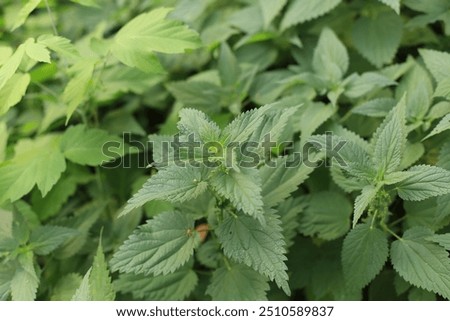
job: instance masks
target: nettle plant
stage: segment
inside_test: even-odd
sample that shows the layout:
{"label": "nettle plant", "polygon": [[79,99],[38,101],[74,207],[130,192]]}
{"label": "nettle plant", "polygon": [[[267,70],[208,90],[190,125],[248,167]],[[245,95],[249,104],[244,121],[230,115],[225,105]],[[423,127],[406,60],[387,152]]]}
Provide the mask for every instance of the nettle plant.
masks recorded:
{"label": "nettle plant", "polygon": [[276,156],[275,152],[282,152],[283,137],[288,138],[294,134],[289,122],[297,108],[287,108],[274,104],[244,112],[222,130],[202,112],[194,109],[181,109],[178,125],[179,134],[174,137],[163,137],[153,136],[153,157],[159,169],[128,202],[121,215],[127,214],[148,202],[157,200],[173,202],[173,209],[159,214],[137,229],[112,257],[111,264],[113,269],[125,273],[118,280],[119,288],[136,293],[165,287],[166,283],[178,281],[177,285],[180,296],[189,294],[196,285],[195,274],[192,270],[194,250],[198,262],[213,273],[205,292],[215,300],[263,300],[269,287],[268,282],[272,281],[288,295],[292,292],[289,287],[286,260],[286,242],[291,242],[296,224],[291,224],[296,211],[288,215],[280,215],[280,204],[306,179],[313,169],[315,155],[309,155],[308,163],[290,156]]}

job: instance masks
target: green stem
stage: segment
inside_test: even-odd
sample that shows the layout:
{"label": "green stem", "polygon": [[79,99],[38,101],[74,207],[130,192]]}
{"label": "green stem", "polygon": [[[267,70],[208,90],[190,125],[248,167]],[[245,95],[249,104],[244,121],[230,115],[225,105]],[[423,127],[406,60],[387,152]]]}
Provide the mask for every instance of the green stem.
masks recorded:
{"label": "green stem", "polygon": [[223,257],[222,255],[223,259],[225,265],[227,269],[227,270],[231,271],[232,267],[231,269],[231,265],[228,259],[224,254]]}
{"label": "green stem", "polygon": [[385,231],[393,236],[398,240],[402,240],[403,239],[399,236],[387,226],[385,222],[382,221],[380,224],[380,225],[383,229]]}

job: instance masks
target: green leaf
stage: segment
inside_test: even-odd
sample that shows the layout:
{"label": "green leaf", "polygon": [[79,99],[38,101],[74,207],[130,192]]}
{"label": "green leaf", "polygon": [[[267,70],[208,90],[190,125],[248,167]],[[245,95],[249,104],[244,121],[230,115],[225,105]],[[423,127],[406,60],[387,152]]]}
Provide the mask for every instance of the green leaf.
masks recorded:
{"label": "green leaf", "polygon": [[271,280],[275,280],[276,284],[289,296],[290,290],[287,282],[288,276],[286,272],[287,268],[285,262],[286,258],[284,254],[286,251],[279,220],[276,216],[270,215],[266,215],[266,224],[262,225],[258,220],[248,216],[237,215],[227,217],[218,227],[216,230],[217,235],[223,247],[224,254],[235,261],[246,265],[266,276]]}
{"label": "green leaf", "polygon": [[367,101],[361,104],[352,109],[352,113],[363,115],[371,117],[386,117],[396,104],[395,99],[389,98],[378,98],[376,99]]}
{"label": "green leaf", "polygon": [[48,35],[41,35],[37,40],[37,44],[42,44],[48,48],[55,52],[62,57],[71,61],[76,61],[81,58],[80,54],[76,48],[69,39],[60,36]]}
{"label": "green leaf", "polygon": [[29,42],[25,47],[25,51],[28,57],[39,62],[42,62],[51,63],[50,57],[50,53],[46,47],[46,46],[41,43]]}
{"label": "green leaf", "polygon": [[172,82],[166,85],[168,90],[175,98],[186,106],[194,106],[199,109],[206,111],[218,110],[220,108],[221,92],[221,87],[213,83],[202,81],[178,81],[176,82]]}
{"label": "green leaf", "polygon": [[90,275],[92,268],[90,268],[85,275],[80,285],[71,299],[71,301],[91,301],[92,299],[90,285],[89,281]]}
{"label": "green leaf", "polygon": [[406,115],[407,119],[423,119],[425,116],[431,104],[433,93],[433,87],[432,82],[428,74],[423,67],[416,63],[413,66],[403,78],[402,81],[398,87],[396,93],[397,97],[400,97],[406,94]]}
{"label": "green leaf", "polygon": [[450,171],[438,167],[426,165],[418,165],[410,168],[408,171],[414,174],[397,184],[398,195],[404,200],[417,201],[423,200],[432,197],[450,193]]}
{"label": "green leaf", "polygon": [[450,114],[448,114],[442,118],[436,126],[426,137],[422,139],[422,141],[438,134],[449,129],[450,129]]}
{"label": "green leaf", "polygon": [[152,176],[144,185],[128,202],[121,215],[125,215],[134,209],[139,207],[152,200],[167,200],[173,202],[183,202],[197,197],[201,194],[206,191],[208,185],[206,181],[204,181],[205,175],[205,171],[199,168],[195,168],[190,166],[183,168],[174,165],[165,169],[161,169],[158,173]]}
{"label": "green leaf", "polygon": [[318,237],[325,240],[331,240],[336,239],[344,235],[350,229],[350,217],[352,213],[352,205],[348,199],[340,193],[334,192],[325,191],[312,194],[309,202],[309,206],[305,209],[303,214],[300,218],[300,224],[299,228],[300,232],[307,236]]}
{"label": "green leaf", "polygon": [[[0,124],[0,163],[2,163],[4,161],[6,157],[6,153],[7,143],[9,135],[7,126],[5,122],[1,121]],[[1,93],[1,89],[0,91]],[[1,111],[1,107],[0,109]]]}
{"label": "green leaf", "polygon": [[385,76],[379,73],[375,72],[365,72],[360,75],[353,74],[348,77],[344,80],[345,86],[345,96],[352,98],[357,98],[368,94],[377,90],[381,89],[385,87],[396,85],[396,82]]}
{"label": "green leaf", "polygon": [[277,160],[277,166],[270,166],[264,165],[259,170],[262,183],[262,190],[261,192],[265,205],[271,207],[278,204],[288,197],[297,189],[299,185],[305,181],[314,170],[314,166],[308,166],[305,164],[301,164],[298,166],[289,166],[289,164],[293,164],[294,162],[292,158],[286,156]]}
{"label": "green leaf", "polygon": [[145,224],[140,226],[117,251],[111,261],[112,269],[128,273],[142,273],[146,275],[152,274],[156,276],[162,274],[166,275],[175,271],[180,267],[185,264],[192,255],[194,250],[200,244],[200,239],[198,234],[194,228],[194,222],[184,215],[177,212],[167,212],[156,216]]}
{"label": "green leaf", "polygon": [[3,64],[0,68],[0,90],[4,87],[8,80],[10,80],[16,72],[20,65],[22,61],[23,57],[25,53],[25,48],[28,43],[33,40],[27,40],[25,43],[20,45],[14,53],[14,54],[9,57]]}
{"label": "green leaf", "polygon": [[94,166],[101,165],[107,162],[123,156],[125,147],[122,141],[116,137],[108,134],[106,131],[94,128],[89,130],[85,125],[78,125],[67,128],[62,137],[60,146],[62,152],[67,159],[77,164]]}
{"label": "green leaf", "polygon": [[36,140],[25,139],[21,140],[16,144],[14,158],[0,165],[0,176],[2,179],[0,182],[0,202],[7,199],[14,201],[29,193],[36,184],[44,197],[60,178],[61,174],[66,168],[66,164],[63,156],[59,149],[60,136],[52,135],[39,136]]}
{"label": "green leaf", "polygon": [[11,31],[13,31],[18,28],[25,23],[26,20],[31,13],[31,12],[35,10],[38,5],[40,4],[41,0],[29,0],[20,10],[17,14],[14,20],[15,21],[12,27],[11,26]]}
{"label": "green leaf", "polygon": [[444,52],[428,49],[419,49],[420,54],[424,60],[427,68],[431,73],[437,82],[440,82],[445,80],[449,77],[450,73],[450,53]]}
{"label": "green leaf", "polygon": [[400,0],[378,0],[381,2],[392,8],[397,14],[400,14]]}
{"label": "green leaf", "polygon": [[394,109],[392,113],[392,117],[384,127],[380,127],[380,130],[377,130],[377,135],[373,143],[374,145],[373,163],[378,167],[378,172],[382,174],[393,172],[399,168],[405,150],[407,133],[405,123],[405,114],[406,102],[404,97],[401,100]]}
{"label": "green leaf", "polygon": [[98,4],[97,0],[69,0],[75,3],[77,3],[84,6],[96,8],[100,8],[102,7]]}
{"label": "green leaf", "polygon": [[373,280],[382,269],[388,258],[389,252],[387,239],[387,235],[378,229],[372,227],[368,224],[357,224],[348,234],[344,239],[342,251],[342,265],[345,279],[347,284],[351,287],[362,289]]}
{"label": "green leaf", "polygon": [[210,182],[212,187],[218,194],[227,199],[239,210],[261,221],[264,221],[263,210],[263,202],[261,194],[261,180],[259,176],[259,172],[254,168],[243,168],[238,172],[232,169],[227,172],[220,172],[211,178]]}
{"label": "green leaf", "polygon": [[188,263],[176,271],[166,275],[150,276],[146,276],[143,274],[121,274],[118,280],[114,283],[117,290],[124,293],[131,293],[135,299],[154,301],[172,301],[185,299],[194,289],[197,286],[198,278],[196,274],[192,269],[192,264]]}
{"label": "green leaf", "polygon": [[362,16],[354,23],[352,33],[353,44],[360,53],[375,66],[380,67],[384,64],[391,62],[400,44],[403,26],[402,25],[402,20],[398,15],[391,11],[387,12],[381,12],[375,17]]}
{"label": "green leaf", "polygon": [[371,185],[366,185],[362,190],[361,194],[356,197],[354,205],[353,223],[353,227],[355,227],[364,212],[368,206],[374,199],[377,193],[379,188],[375,187]]}
{"label": "green leaf", "polygon": [[336,108],[330,104],[326,105],[322,103],[310,103],[300,110],[301,118],[299,123],[299,127],[301,131],[301,136],[302,140],[306,140],[327,120],[336,112]]}
{"label": "green leaf", "polygon": [[185,135],[194,134],[196,139],[205,142],[217,142],[220,135],[220,129],[217,124],[210,120],[208,116],[204,113],[195,109],[185,108],[180,111],[180,121],[176,124],[179,130],[181,135]]}
{"label": "green leaf", "polygon": [[[153,70],[160,73],[162,69],[153,53],[155,52],[166,53],[182,53],[188,49],[197,49],[201,44],[198,34],[181,23],[174,20],[166,19],[167,14],[172,10],[167,8],[158,8],[147,13],[141,14],[130,21],[118,31],[114,38],[114,42],[111,49],[114,55],[125,64],[150,72]],[[152,57],[153,62],[146,61],[147,57]]]}
{"label": "green leaf", "polygon": [[349,63],[349,59],[347,51],[345,47],[332,30],[324,27],[320,35],[318,43],[314,51],[312,66],[315,72],[320,76],[326,77],[335,83],[341,79],[348,69]]}
{"label": "green leaf", "polygon": [[34,253],[38,255],[47,255],[53,251],[69,239],[78,234],[77,230],[69,228],[57,226],[51,226],[40,226],[33,230],[30,237],[30,241],[29,241]]}
{"label": "green leaf", "polygon": [[34,267],[33,256],[33,252],[27,252],[19,255],[18,260],[18,265],[15,272],[14,276],[11,281],[11,293],[13,301],[31,301],[35,300],[38,286],[39,286],[39,279],[37,275]]}
{"label": "green leaf", "polygon": [[408,282],[420,288],[437,293],[450,300],[450,260],[447,251],[443,248],[426,240],[426,238],[430,237],[434,234],[429,230],[420,227],[416,227],[406,231],[401,239],[393,242],[391,248],[391,258],[394,269]]}
{"label": "green leaf", "polygon": [[75,111],[82,103],[88,99],[88,94],[94,70],[95,62],[90,60],[82,60],[72,67],[71,70],[73,71],[74,75],[70,80],[64,90],[62,96],[62,100],[67,106],[67,112],[66,125]]}
{"label": "green leaf", "polygon": [[342,0],[325,0],[321,1],[299,0],[294,0],[289,5],[280,25],[281,30],[284,30],[291,26],[316,18],[325,14],[335,8]]}
{"label": "green leaf", "polygon": [[235,56],[226,42],[223,42],[220,48],[220,53],[218,61],[218,70],[222,86],[232,86],[236,84],[239,78],[241,71],[237,60]]}
{"label": "green leaf", "polygon": [[427,240],[430,241],[437,243],[448,251],[450,251],[450,233],[445,233],[447,234],[442,234],[430,236]]}
{"label": "green leaf", "polygon": [[17,73],[12,76],[4,85],[0,90],[0,115],[4,114],[12,107],[20,102],[25,94],[27,89],[30,82],[30,75],[28,74]]}
{"label": "green leaf", "polygon": [[209,285],[206,291],[212,298],[213,301],[256,301],[267,300],[266,293],[270,288],[266,278],[261,275],[257,272],[246,266],[241,264],[232,264],[229,268],[225,267],[220,268],[214,271]]}
{"label": "green leaf", "polygon": [[103,247],[100,241],[94,260],[89,278],[91,297],[93,301],[114,301],[115,297],[115,292],[113,286],[111,282],[111,278],[109,274],[108,266],[103,251]]}
{"label": "green leaf", "polygon": [[265,29],[267,29],[273,20],[281,11],[287,2],[287,0],[274,0],[270,1],[262,0],[258,0],[258,4],[260,8],[262,15]]}
{"label": "green leaf", "polygon": [[5,301],[10,297],[11,289],[11,281],[13,278],[16,270],[14,266],[15,265],[10,262],[8,263],[2,263],[2,265],[0,265],[0,301]]}
{"label": "green leaf", "polygon": [[75,273],[71,273],[60,277],[56,285],[52,289],[52,293],[50,299],[52,301],[70,301],[79,287],[82,282],[83,278],[79,274]]}

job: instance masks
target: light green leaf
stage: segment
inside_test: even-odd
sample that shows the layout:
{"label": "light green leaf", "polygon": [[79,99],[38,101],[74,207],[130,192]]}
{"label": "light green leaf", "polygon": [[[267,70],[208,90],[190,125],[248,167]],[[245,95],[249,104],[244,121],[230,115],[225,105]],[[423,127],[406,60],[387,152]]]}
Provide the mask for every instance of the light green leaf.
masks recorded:
{"label": "light green leaf", "polygon": [[103,248],[100,241],[94,260],[89,278],[91,297],[93,301],[114,301],[115,297],[115,292],[113,286],[111,282],[111,278],[109,274],[108,266],[103,252]]}
{"label": "light green leaf", "polygon": [[50,57],[50,53],[49,51],[44,44],[40,43],[30,42],[25,47],[25,51],[28,57],[39,62],[44,62],[49,63],[51,62]]}
{"label": "light green leaf", "polygon": [[450,259],[447,251],[443,248],[426,240],[433,235],[432,231],[420,227],[416,227],[406,231],[401,239],[393,242],[391,248],[391,258],[394,269],[407,281],[412,284],[423,289],[437,293],[450,300]]}
{"label": "light green leaf", "polygon": [[423,200],[432,197],[450,193],[450,171],[438,167],[426,165],[418,165],[410,168],[408,171],[414,174],[397,184],[398,195],[404,200],[417,201]]}
{"label": "light green leaf", "polygon": [[444,80],[449,77],[450,73],[450,53],[444,52],[428,49],[419,49],[420,54],[424,60],[427,68],[431,73],[438,83]]}
{"label": "light green leaf", "polygon": [[20,102],[25,94],[31,79],[29,74],[16,73],[12,76],[4,85],[0,90],[0,115],[4,114],[12,107]]}
{"label": "light green leaf", "polygon": [[30,245],[32,248],[34,253],[38,255],[47,255],[53,251],[69,239],[74,236],[78,234],[77,230],[69,228],[56,226],[51,226],[40,226],[33,230],[30,237]]}
{"label": "light green leaf", "polygon": [[146,276],[143,274],[121,274],[118,280],[114,283],[117,290],[124,293],[132,293],[133,297],[136,299],[152,301],[172,301],[185,299],[195,288],[198,282],[198,278],[196,274],[192,269],[192,264],[188,263],[176,271],[166,275],[150,276]]}
{"label": "light green leaf", "polygon": [[166,275],[175,271],[180,267],[185,264],[192,255],[194,250],[200,244],[200,239],[198,234],[194,228],[194,222],[185,215],[177,212],[167,212],[156,216],[145,224],[140,226],[134,232],[115,254],[111,261],[112,269],[128,273],[142,273],[146,275],[152,274],[156,276],[162,274]]}
{"label": "light green leaf", "polygon": [[387,235],[378,229],[372,227],[368,224],[357,224],[348,234],[344,240],[342,251],[342,265],[345,279],[347,284],[351,287],[361,289],[371,282],[382,269],[388,258],[389,252],[387,239]]}
{"label": "light green leaf", "polygon": [[8,80],[11,79],[16,72],[22,60],[25,53],[25,48],[28,43],[33,40],[27,40],[25,43],[20,45],[14,53],[14,54],[7,59],[3,64],[0,69],[0,90],[4,87]]}
{"label": "light green leaf", "polygon": [[211,178],[210,182],[212,187],[218,194],[227,199],[239,210],[261,221],[264,221],[263,208],[263,203],[261,193],[261,180],[257,169],[253,168],[243,168],[238,172],[232,169],[227,172],[220,172]]}
{"label": "light green leaf", "polygon": [[320,1],[300,0],[295,0],[290,3],[287,9],[286,13],[281,22],[280,29],[284,30],[291,26],[316,18],[325,14],[335,8],[342,0],[324,0]]}
{"label": "light green leaf", "polygon": [[375,197],[377,193],[379,188],[375,187],[371,185],[366,185],[362,190],[361,194],[356,197],[354,205],[353,223],[353,227],[355,227],[364,212],[368,206],[373,200]]}
{"label": "light green leaf", "polygon": [[374,72],[365,72],[360,75],[356,74],[351,75],[344,80],[345,86],[345,96],[352,98],[357,98],[370,93],[374,91],[379,90],[386,87],[396,85],[396,82],[385,76],[380,73]]}
{"label": "light green leaf", "polygon": [[25,23],[26,20],[31,13],[31,12],[35,10],[38,5],[40,4],[41,0],[28,0],[26,4],[21,8],[14,20],[15,22],[11,29],[11,31],[13,31],[18,28]]}
{"label": "light green leaf", "polygon": [[291,193],[297,190],[298,186],[307,179],[314,169],[314,166],[308,166],[305,164],[297,164],[297,166],[293,166],[294,160],[288,156],[277,159],[277,166],[270,166],[264,165],[259,170],[262,183],[262,192],[261,192],[265,205],[271,207],[280,203],[285,199],[289,197]]}
{"label": "light green leaf", "polygon": [[382,174],[393,172],[399,168],[405,150],[407,133],[405,123],[405,113],[406,103],[405,98],[402,98],[392,112],[392,117],[384,127],[380,127],[380,130],[377,130],[377,135],[373,143],[374,145],[373,163],[378,167],[378,172]]}
{"label": "light green leaf", "polygon": [[265,29],[267,29],[274,18],[278,15],[285,5],[287,1],[288,0],[273,0],[269,1],[263,0],[258,0],[258,4],[260,8],[262,15]]}
{"label": "light green leaf", "polygon": [[400,14],[400,0],[378,0],[381,2],[392,8],[397,14]]}
{"label": "light green leaf", "polygon": [[77,125],[67,128],[62,137],[60,147],[62,152],[67,159],[77,164],[94,166],[101,165],[109,161],[111,161],[124,155],[125,154],[123,141],[118,138],[109,134],[103,130],[94,128],[89,129],[84,125]]}
{"label": "light green leaf", "polygon": [[437,85],[433,96],[436,97],[443,97],[447,99],[448,101],[450,98],[450,78],[447,78],[437,83]]}
{"label": "light green leaf", "polygon": [[95,62],[90,60],[82,60],[72,67],[74,75],[68,83],[64,90],[62,96],[62,100],[67,106],[67,112],[66,125],[74,112],[82,103],[88,99],[88,94],[94,70]]}
{"label": "light green leaf", "polygon": [[185,108],[180,111],[180,121],[176,124],[179,130],[181,135],[185,135],[194,134],[196,139],[205,142],[217,142],[219,138],[220,134],[220,128],[204,113],[195,109]]}
{"label": "light green leaf", "polygon": [[[167,8],[158,8],[147,13],[143,13],[130,21],[120,29],[114,38],[114,42],[111,49],[113,54],[120,60],[127,65],[141,69],[148,72],[156,71],[161,73],[162,69],[153,52],[167,53],[182,53],[188,49],[197,49],[201,44],[198,34],[181,23],[174,20],[166,19],[167,14],[172,10]],[[150,57],[152,61],[146,61]]]}
{"label": "light green leaf", "polygon": [[354,24],[352,34],[353,43],[357,50],[368,60],[377,67],[380,67],[384,64],[391,62],[400,44],[403,26],[402,25],[402,19],[392,11],[379,13],[376,17],[371,17],[361,16]]}
{"label": "light green leaf", "polygon": [[267,279],[257,272],[247,266],[240,264],[233,264],[230,268],[224,267],[215,270],[212,276],[211,281],[206,291],[212,298],[213,301],[256,301],[267,300],[266,293],[270,288],[268,284]]}
{"label": "light green leaf", "polygon": [[0,301],[5,301],[10,297],[11,289],[11,280],[13,279],[16,269],[13,263],[9,262],[10,263],[3,263],[0,267]]}
{"label": "light green leaf", "polygon": [[91,301],[92,299],[90,286],[89,282],[90,274],[92,270],[92,268],[90,268],[85,275],[80,285],[71,299],[71,301]]}
{"label": "light green leaf", "polygon": [[27,252],[19,255],[18,260],[18,265],[14,276],[11,281],[11,293],[13,301],[31,301],[35,300],[38,286],[39,286],[39,279],[37,275],[34,267],[33,256],[33,252]]}
{"label": "light green leaf", "polygon": [[139,207],[152,200],[167,200],[173,202],[183,202],[197,197],[201,194],[206,191],[207,183],[205,180],[205,171],[199,168],[190,167],[182,168],[175,165],[161,170],[150,178],[144,185],[128,202],[121,215],[125,215],[134,209]]}
{"label": "light green leaf", "polygon": [[37,44],[42,44],[48,48],[55,52],[62,57],[71,61],[76,61],[81,58],[80,54],[74,45],[70,41],[69,39],[60,36],[48,35],[41,35],[37,40]]}
{"label": "light green leaf", "polygon": [[449,129],[450,129],[450,114],[448,114],[442,118],[436,126],[426,137],[422,139],[422,141],[438,134]]}
{"label": "light green leaf", "polygon": [[330,104],[326,105],[322,103],[309,103],[304,107],[300,111],[301,116],[299,124],[299,127],[301,131],[301,136],[302,140],[306,140],[327,120],[336,112],[336,108]]}
{"label": "light green leaf", "polygon": [[286,251],[279,220],[276,216],[270,215],[266,215],[266,224],[262,225],[258,220],[248,216],[237,215],[227,217],[218,227],[216,230],[217,235],[223,247],[225,255],[239,263],[242,263],[252,268],[275,282],[286,294],[290,295],[290,290],[287,282],[288,276],[286,272],[287,268],[285,262],[286,258],[284,254]]}
{"label": "light green leaf", "polygon": [[44,197],[59,179],[62,173],[66,168],[66,164],[63,156],[59,149],[60,136],[52,135],[39,136],[34,140],[25,139],[18,142],[15,147],[15,156],[10,160],[4,163],[0,167],[0,177],[3,177],[0,181],[0,202],[7,199],[14,201],[19,199],[30,191],[36,184]]}
{"label": "light green leaf", "polygon": [[331,29],[326,28],[321,31],[318,43],[314,51],[312,66],[314,70],[318,75],[326,77],[335,83],[341,79],[348,69],[349,63],[349,59],[347,51],[345,47],[339,39]]}
{"label": "light green leaf", "polygon": [[304,211],[300,218],[300,224],[299,228],[300,232],[307,236],[316,237],[326,240],[334,240],[344,235],[350,229],[350,217],[352,213],[352,205],[348,199],[342,194],[335,192],[324,191],[312,194],[309,201],[309,205]]}

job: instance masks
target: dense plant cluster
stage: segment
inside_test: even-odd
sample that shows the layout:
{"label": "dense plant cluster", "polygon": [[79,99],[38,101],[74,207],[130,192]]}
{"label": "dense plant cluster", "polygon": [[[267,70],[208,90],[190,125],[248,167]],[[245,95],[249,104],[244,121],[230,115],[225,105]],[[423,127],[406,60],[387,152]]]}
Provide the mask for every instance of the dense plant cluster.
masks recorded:
{"label": "dense plant cluster", "polygon": [[170,0],[164,1],[112,0],[3,0],[0,15],[0,300],[345,300],[425,300],[450,299],[450,30],[450,2],[446,0]]}

